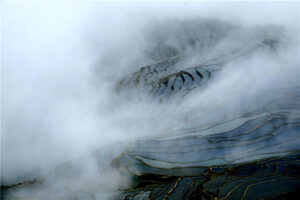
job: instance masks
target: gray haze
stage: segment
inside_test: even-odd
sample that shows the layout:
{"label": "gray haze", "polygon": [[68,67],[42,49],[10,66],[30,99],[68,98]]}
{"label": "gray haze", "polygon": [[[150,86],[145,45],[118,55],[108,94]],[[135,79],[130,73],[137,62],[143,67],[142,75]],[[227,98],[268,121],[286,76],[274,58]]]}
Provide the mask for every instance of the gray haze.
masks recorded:
{"label": "gray haze", "polygon": [[[47,177],[49,185],[44,191],[52,190],[98,192],[100,199],[108,198],[101,193],[111,194],[128,185],[128,179],[110,167],[111,160],[120,154],[127,143],[146,136],[150,136],[171,128],[178,127],[182,119],[180,113],[191,112],[196,108],[203,108],[203,112],[196,114],[200,116],[211,110],[215,110],[230,99],[229,109],[239,112],[244,108],[240,98],[249,98],[265,89],[295,86],[299,86],[300,69],[299,60],[299,42],[300,6],[298,2],[250,3],[237,2],[233,3],[210,2],[186,3],[103,3],[99,2],[55,3],[10,3],[6,2],[2,5],[1,106],[1,184],[7,185],[40,177]],[[205,90],[187,97],[183,103],[174,102],[163,104],[143,98],[123,98],[115,93],[116,82],[143,66],[157,62],[160,58],[150,56],[146,53],[152,50],[160,37],[167,41],[170,30],[180,33],[180,25],[188,21],[214,19],[239,27],[241,31],[231,35],[215,50],[210,52],[210,58],[216,58],[227,48],[246,49],[267,34],[280,40],[280,50],[275,55],[268,51],[255,53],[249,57],[229,63],[215,80],[214,84],[209,85]],[[74,177],[66,180],[62,175],[48,175],[65,162],[71,162],[79,168]],[[89,154],[97,150],[100,155],[95,159]],[[193,65],[200,60],[191,60],[184,65]],[[193,50],[188,48],[182,49],[179,44],[178,48],[185,53]],[[176,37],[168,42],[176,46]],[[250,46],[244,46],[246,40]]]}

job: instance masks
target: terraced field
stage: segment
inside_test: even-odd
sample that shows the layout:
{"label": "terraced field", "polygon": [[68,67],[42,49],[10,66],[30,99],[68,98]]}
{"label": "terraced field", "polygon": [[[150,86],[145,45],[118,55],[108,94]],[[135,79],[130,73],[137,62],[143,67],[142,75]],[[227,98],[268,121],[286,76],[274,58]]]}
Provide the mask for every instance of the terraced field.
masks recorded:
{"label": "terraced field", "polygon": [[[287,70],[286,63],[279,59],[280,68],[274,68],[276,77],[270,77],[273,68],[262,69],[280,56],[280,51],[285,51],[290,45],[282,28],[275,26],[244,28],[216,20],[205,20],[199,23],[195,21],[186,26],[179,23],[181,29],[172,29],[157,40],[150,54],[153,58],[151,64],[138,68],[135,72],[126,74],[113,84],[112,95],[122,103],[135,102],[160,106],[178,111],[171,114],[165,113],[168,118],[166,122],[158,116],[163,124],[175,120],[177,125],[163,130],[158,133],[149,129],[147,135],[124,142],[126,147],[117,157],[110,158],[110,167],[125,177],[129,177],[130,183],[127,187],[118,190],[110,199],[136,200],[153,199],[159,200],[204,199],[222,200],[237,199],[294,199],[300,192],[300,82],[293,84],[278,84],[277,79],[284,83],[292,80],[281,80]],[[75,163],[63,165],[46,176],[46,180],[43,177],[10,185],[1,185],[2,199],[8,199],[16,191],[28,188],[25,199],[31,199],[30,191],[47,185],[47,177],[65,177],[69,178],[77,174]],[[66,194],[50,196],[56,199],[97,199],[97,191],[76,193],[72,191]],[[242,75],[249,82],[241,80],[229,86],[233,87],[225,91],[223,85]],[[171,45],[166,41],[170,38],[176,40],[175,45]],[[299,61],[292,71],[299,74]],[[101,160],[103,155],[92,154],[96,160]],[[224,94],[214,98],[210,91]],[[268,81],[264,82],[263,74]],[[234,73],[240,70],[244,73]],[[255,66],[258,62],[262,66]]]}

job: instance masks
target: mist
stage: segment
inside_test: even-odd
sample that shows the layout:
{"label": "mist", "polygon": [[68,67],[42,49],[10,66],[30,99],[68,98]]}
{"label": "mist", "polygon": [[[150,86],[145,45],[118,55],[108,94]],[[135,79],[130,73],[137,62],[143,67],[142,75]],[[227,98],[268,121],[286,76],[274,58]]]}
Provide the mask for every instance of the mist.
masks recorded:
{"label": "mist", "polygon": [[[256,109],[264,104],[264,99],[255,99],[263,92],[276,88],[299,87],[300,68],[299,61],[299,50],[300,4],[296,2],[186,2],[144,3],[99,2],[37,3],[3,2],[2,6],[1,105],[1,185],[11,185],[36,179],[42,177],[46,183],[42,188],[22,189],[10,192],[12,198],[28,196],[33,190],[37,200],[52,196],[55,191],[60,199],[76,196],[80,199],[86,199],[92,193],[96,199],[106,199],[130,184],[129,174],[121,174],[111,166],[112,160],[122,154],[128,145],[140,139],[169,133],[181,127],[185,123],[196,118],[201,118],[203,125],[211,120],[222,120],[233,115]],[[142,67],[156,63],[171,56],[158,53],[158,45],[175,47],[172,56],[183,56],[173,70],[180,70],[202,64],[223,62],[223,66],[208,84],[182,99],[176,96],[171,100],[162,102],[146,93],[130,88],[118,93],[118,83]],[[205,44],[206,38],[204,31],[214,23],[207,35],[214,33],[215,43]],[[197,37],[200,31],[199,42],[192,46],[184,40],[186,36]],[[270,44],[260,48],[263,39],[276,41],[276,52]],[[226,108],[220,108],[226,103]]]}

